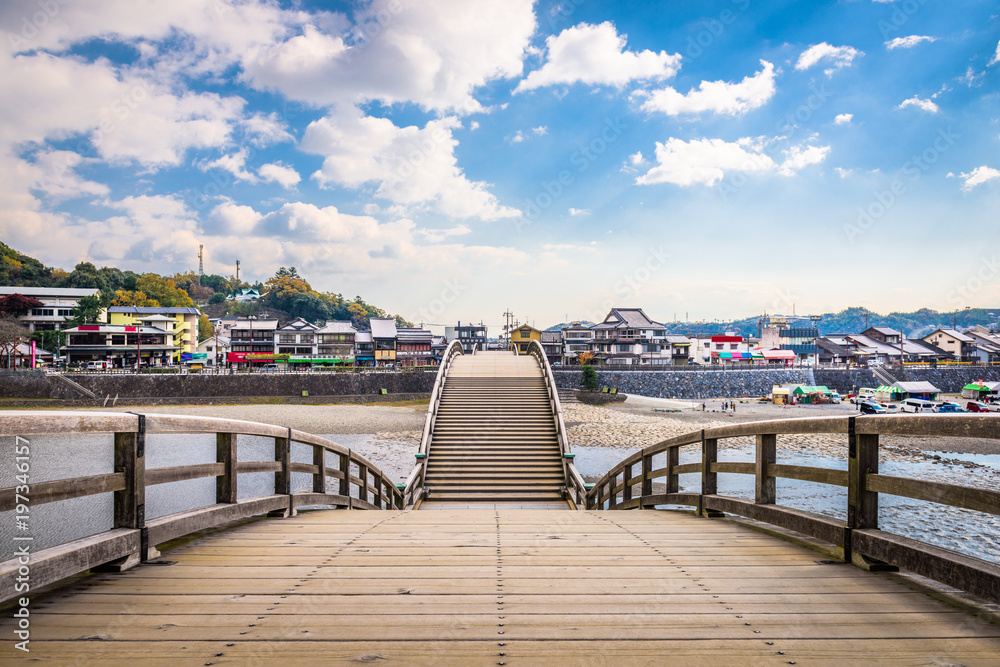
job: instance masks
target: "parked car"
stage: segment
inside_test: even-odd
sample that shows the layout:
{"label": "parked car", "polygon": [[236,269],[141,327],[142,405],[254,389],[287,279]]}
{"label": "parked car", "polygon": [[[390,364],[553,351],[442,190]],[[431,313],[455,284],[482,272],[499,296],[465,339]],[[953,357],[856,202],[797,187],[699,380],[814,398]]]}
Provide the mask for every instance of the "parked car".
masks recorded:
{"label": "parked car", "polygon": [[968,411],[953,403],[943,403],[934,409],[935,412],[944,413],[964,413]]}
{"label": "parked car", "polygon": [[860,413],[867,414],[883,415],[887,414],[886,409],[880,405],[870,402],[859,402]]}
{"label": "parked car", "polygon": [[968,412],[975,413],[987,413],[991,411],[989,406],[986,405],[986,404],[974,401],[969,401],[966,406]]}
{"label": "parked car", "polygon": [[900,412],[900,407],[898,404],[888,403],[880,403],[881,406],[886,409],[887,412]]}
{"label": "parked car", "polygon": [[106,362],[100,361],[92,361],[86,363],[85,370],[106,370]]}

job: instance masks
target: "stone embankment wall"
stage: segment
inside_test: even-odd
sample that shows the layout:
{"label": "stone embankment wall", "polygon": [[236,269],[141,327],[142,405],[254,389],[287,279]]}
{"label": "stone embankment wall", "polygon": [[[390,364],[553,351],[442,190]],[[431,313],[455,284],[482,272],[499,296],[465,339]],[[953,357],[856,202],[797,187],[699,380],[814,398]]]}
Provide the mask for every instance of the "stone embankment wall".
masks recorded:
{"label": "stone embankment wall", "polygon": [[[432,391],[436,372],[380,372],[376,373],[326,374],[300,374],[182,375],[100,375],[70,374],[73,381],[100,397],[140,398],[149,397],[201,398],[210,397],[301,397],[303,391],[308,391],[310,397],[379,394],[381,389],[386,389],[389,395],[408,394],[425,394]],[[69,385],[39,372],[18,372],[0,375],[0,397],[28,399],[83,399],[81,393]]]}
{"label": "stone embankment wall", "polygon": [[[799,383],[813,385],[825,385],[844,394],[854,391],[859,387],[876,387],[882,384],[868,369],[776,369],[717,371],[627,371],[598,369],[599,384],[603,387],[615,387],[620,392],[662,398],[696,399],[768,395],[775,384]],[[977,380],[1000,381],[1000,367],[962,367],[961,368],[907,369],[903,378],[897,371],[893,376],[906,381],[928,381],[946,393],[959,393],[964,385]],[[579,389],[582,374],[575,370],[554,370],[557,387],[564,389]]]}

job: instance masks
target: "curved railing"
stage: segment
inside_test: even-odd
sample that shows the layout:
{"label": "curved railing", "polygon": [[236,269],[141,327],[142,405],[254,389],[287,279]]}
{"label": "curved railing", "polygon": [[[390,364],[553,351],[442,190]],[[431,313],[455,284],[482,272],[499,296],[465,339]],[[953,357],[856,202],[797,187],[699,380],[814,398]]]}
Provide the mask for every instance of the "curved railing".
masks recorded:
{"label": "curved railing", "polygon": [[558,391],[552,371],[542,346],[538,341],[532,340],[529,344],[527,353],[535,356],[541,368],[549,395],[550,405],[553,412],[563,465],[566,490],[568,496],[578,508],[583,509],[586,505],[587,490],[583,479],[575,467],[573,461],[574,455],[571,451],[566,434]]}
{"label": "curved railing", "polygon": [[404,506],[412,507],[422,498],[430,440],[432,435],[441,397],[448,372],[455,357],[464,353],[460,341],[456,339],[451,342],[444,352],[430,397],[426,420],[417,454],[417,463],[402,488]]}
{"label": "curved railing", "polygon": [[[38,505],[109,492],[114,493],[114,522],[111,530],[30,553],[32,590],[102,565],[124,570],[157,554],[155,546],[189,534],[264,513],[288,516],[301,506],[324,505],[361,509],[403,509],[403,496],[385,474],[364,457],[330,440],[297,430],[255,422],[178,415],[57,411],[7,411],[0,413],[0,437],[15,438],[15,455],[24,457],[24,477],[18,479],[18,486],[0,489],[0,511],[11,511],[28,521],[30,510]],[[32,435],[114,434],[114,473],[36,483],[31,482],[30,461]],[[144,466],[147,434],[176,434],[215,433],[217,462],[149,469]],[[147,520],[145,509],[146,488],[155,485],[211,477],[217,479],[215,504]],[[261,436],[274,439],[275,459],[268,461],[238,461],[237,435]],[[247,499],[238,499],[239,474],[274,472],[274,494]],[[16,558],[0,563],[0,603],[14,597],[14,582],[23,563]],[[313,475],[311,492],[292,493],[292,472]],[[312,446],[312,464],[291,461],[291,443]],[[337,455],[337,467],[327,467],[327,452]],[[328,477],[336,480],[333,487],[328,486]]]}
{"label": "curved railing", "polygon": [[[628,509],[670,504],[695,506],[701,516],[716,516],[726,512],[801,533],[833,545],[835,555],[863,567],[899,567],[989,599],[1000,601],[1000,565],[879,529],[879,494],[887,494],[1000,515],[1000,491],[879,474],[879,435],[940,436],[1000,439],[1000,416],[916,415],[807,418],[756,422],[711,428],[674,437],[650,446],[620,462],[597,482],[586,498],[588,509]],[[837,434],[845,436],[848,471],[776,463],[777,437],[788,434]],[[848,488],[847,521],[777,505],[776,482],[780,477]],[[756,436],[755,462],[718,461],[718,440],[743,436]],[[755,477],[755,499],[751,501],[717,494],[718,473],[747,474]],[[702,483],[698,492],[679,493],[679,474],[700,473]],[[678,452],[682,446],[699,445],[701,462],[680,464]],[[663,480],[663,492],[653,493],[653,480]],[[657,455],[666,455],[663,466],[653,462]]]}

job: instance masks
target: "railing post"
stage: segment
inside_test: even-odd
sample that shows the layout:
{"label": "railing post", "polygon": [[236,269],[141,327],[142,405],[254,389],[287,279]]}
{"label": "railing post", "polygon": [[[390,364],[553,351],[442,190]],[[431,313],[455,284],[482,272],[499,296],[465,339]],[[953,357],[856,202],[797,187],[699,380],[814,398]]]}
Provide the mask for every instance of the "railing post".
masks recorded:
{"label": "railing post", "polygon": [[623,475],[623,483],[624,487],[622,493],[622,503],[626,502],[632,499],[632,485],[628,482],[633,476],[632,474],[634,465],[629,465],[624,468]]}
{"label": "railing post", "polygon": [[652,495],[652,480],[650,476],[652,469],[652,465],[653,455],[644,455],[642,459],[642,472],[641,495],[639,509],[645,509],[646,498]]}
{"label": "railing post", "polygon": [[339,495],[343,496],[348,499],[348,508],[352,508],[350,501],[350,449],[348,452],[341,455],[339,469],[342,475],[340,482]]}
{"label": "railing post", "polygon": [[216,433],[217,461],[223,464],[224,473],[216,478],[216,503],[234,503],[238,502],[237,447],[237,433]]}
{"label": "railing post", "polygon": [[368,467],[359,463],[358,466],[359,472],[358,477],[360,481],[359,488],[359,500],[363,502],[367,502],[368,494],[367,490],[368,480]]}
{"label": "railing post", "polygon": [[672,447],[666,451],[666,494],[679,493],[679,477],[675,470],[679,463],[679,447]]}
{"label": "railing post", "polygon": [[710,470],[712,465],[717,462],[717,438],[705,438],[704,430],[702,430],[702,467],[701,496],[699,506],[699,512],[701,516],[713,518],[724,516],[722,512],[704,508],[705,496],[717,494],[717,473]]}
{"label": "railing post", "polygon": [[313,464],[317,467],[317,471],[314,475],[313,480],[313,493],[326,494],[326,449],[321,446],[313,445]]}
{"label": "railing post", "polygon": [[275,452],[275,460],[280,463],[280,469],[275,472],[274,490],[275,494],[288,496],[288,507],[270,512],[268,516],[285,518],[296,515],[292,506],[290,458],[291,448],[291,431],[289,427],[287,436],[274,438]]}
{"label": "railing post", "polygon": [[114,492],[113,525],[115,529],[131,529],[140,531],[140,543],[138,553],[132,553],[94,568],[97,572],[120,572],[130,569],[152,557],[158,557],[159,553],[149,547],[145,523],[145,415],[138,415],[137,428],[135,432],[118,432],[114,434],[114,471],[124,475],[125,489]]}
{"label": "railing post", "polygon": [[755,503],[760,504],[776,504],[776,479],[769,474],[769,466],[776,464],[776,434],[757,434],[756,439],[755,480]]}
{"label": "railing post", "polygon": [[849,446],[848,457],[848,511],[844,550],[845,560],[849,560],[860,567],[871,570],[890,571],[899,570],[896,567],[855,552],[852,546],[852,534],[853,530],[878,529],[878,494],[868,490],[867,481],[868,474],[877,474],[879,470],[879,434],[857,434],[856,429],[856,417],[850,417],[848,425]]}

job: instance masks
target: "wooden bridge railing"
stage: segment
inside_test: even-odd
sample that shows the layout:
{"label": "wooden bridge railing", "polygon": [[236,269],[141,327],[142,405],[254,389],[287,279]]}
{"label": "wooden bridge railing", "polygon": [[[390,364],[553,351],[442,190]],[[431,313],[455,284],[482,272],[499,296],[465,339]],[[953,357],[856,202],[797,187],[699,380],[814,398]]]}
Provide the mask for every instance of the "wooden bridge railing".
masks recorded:
{"label": "wooden bridge railing", "polygon": [[552,371],[543,347],[539,341],[531,340],[526,351],[536,357],[540,366],[545,379],[551,407],[553,412],[564,472],[566,495],[579,509],[585,508],[586,504],[587,489],[583,479],[573,463],[573,458],[566,434],[558,391]]}
{"label": "wooden bridge railing", "polygon": [[412,507],[423,498],[424,481],[426,474],[427,456],[441,397],[448,372],[455,357],[465,353],[460,340],[456,339],[449,344],[443,355],[431,394],[425,424],[417,454],[417,463],[403,486],[402,492],[404,507]]}
{"label": "wooden bridge railing", "polygon": [[[991,600],[1000,601],[1000,565],[879,529],[879,495],[888,494],[1000,515],[1000,491],[879,474],[879,435],[943,436],[1000,439],[1000,416],[914,415],[810,418],[754,422],[708,429],[671,438],[643,449],[619,463],[595,484],[587,499],[588,509],[641,509],[667,504],[693,505],[702,516],[738,515],[804,534],[833,545],[845,560],[867,568],[900,567]],[[839,434],[845,436],[848,471],[776,463],[777,436],[788,434]],[[848,488],[846,521],[778,505],[775,485],[780,477]],[[754,501],[718,495],[717,489],[718,473],[747,474],[755,477]],[[718,461],[718,441],[741,436],[756,437],[755,462]],[[700,492],[679,492],[678,475],[696,473],[701,477]],[[679,449],[691,445],[700,446],[701,461],[679,465]],[[653,493],[653,480],[663,480],[663,492]],[[654,468],[654,457],[665,453],[665,464]]]}
{"label": "wooden bridge railing", "polygon": [[[0,510],[28,513],[37,505],[109,492],[114,492],[114,516],[111,530],[31,553],[31,590],[102,565],[122,571],[156,554],[155,546],[189,534],[259,514],[287,516],[300,506],[325,505],[361,509],[403,509],[403,495],[385,474],[363,456],[325,438],[292,429],[246,421],[162,414],[30,411],[0,412],[0,437],[15,437],[19,444],[37,435],[114,434],[114,472],[54,481],[22,484],[0,490]],[[145,466],[146,435],[215,433],[217,462],[149,469]],[[154,485],[210,477],[217,479],[215,504],[146,520],[145,489]],[[237,435],[261,436],[274,439],[274,459],[266,461],[239,461],[237,454]],[[274,494],[239,500],[239,474],[274,472]],[[17,558],[0,563],[0,603],[13,598],[20,564]],[[292,442],[312,446],[312,464],[291,461]],[[313,475],[311,491],[293,493],[291,473],[304,473]],[[327,466],[327,452],[336,455],[336,466]],[[72,455],[72,442],[66,443],[67,455]]]}

